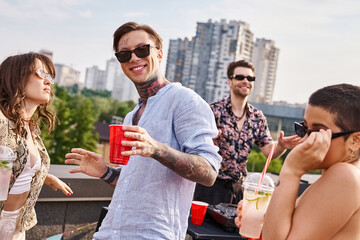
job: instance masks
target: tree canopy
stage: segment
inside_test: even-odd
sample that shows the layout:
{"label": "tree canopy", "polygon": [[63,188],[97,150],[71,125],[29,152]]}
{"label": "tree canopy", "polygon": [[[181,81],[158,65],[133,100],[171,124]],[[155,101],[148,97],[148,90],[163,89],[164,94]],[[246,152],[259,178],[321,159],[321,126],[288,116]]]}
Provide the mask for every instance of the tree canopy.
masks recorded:
{"label": "tree canopy", "polygon": [[110,97],[110,94],[105,91],[85,90],[79,91],[77,86],[63,88],[55,85],[55,95],[53,103],[53,107],[56,113],[59,123],[53,132],[48,133],[44,124],[41,125],[42,132],[41,136],[47,149],[51,159],[51,163],[60,164],[64,163],[66,153],[70,152],[72,148],[82,148],[97,152],[98,136],[94,131],[95,128],[94,123],[100,121],[110,123],[113,116],[124,117],[135,105],[134,101],[120,102]]}

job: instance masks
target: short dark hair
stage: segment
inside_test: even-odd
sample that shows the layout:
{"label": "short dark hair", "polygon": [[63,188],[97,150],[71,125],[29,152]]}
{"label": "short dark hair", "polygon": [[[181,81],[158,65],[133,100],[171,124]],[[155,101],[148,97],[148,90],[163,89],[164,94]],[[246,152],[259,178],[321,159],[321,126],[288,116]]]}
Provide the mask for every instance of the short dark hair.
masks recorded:
{"label": "short dark hair", "polygon": [[238,61],[232,62],[228,65],[227,72],[227,76],[229,79],[231,75],[232,76],[234,72],[234,69],[237,67],[243,67],[251,69],[255,75],[255,69],[252,64],[248,62],[245,60],[240,60]]}
{"label": "short dark hair", "polygon": [[360,87],[355,85],[347,84],[339,84],[325,87],[318,90],[311,95],[308,102],[310,105],[320,107],[329,112],[335,116],[334,123],[343,131],[360,130]]}
{"label": "short dark hair", "polygon": [[127,22],[119,27],[114,33],[113,36],[114,37],[113,42],[113,48],[116,53],[118,51],[117,47],[120,40],[122,36],[128,33],[133,31],[142,30],[148,33],[153,41],[154,41],[155,45],[158,49],[162,49],[162,40],[160,36],[158,35],[154,29],[147,25],[141,25],[137,23],[133,22]]}

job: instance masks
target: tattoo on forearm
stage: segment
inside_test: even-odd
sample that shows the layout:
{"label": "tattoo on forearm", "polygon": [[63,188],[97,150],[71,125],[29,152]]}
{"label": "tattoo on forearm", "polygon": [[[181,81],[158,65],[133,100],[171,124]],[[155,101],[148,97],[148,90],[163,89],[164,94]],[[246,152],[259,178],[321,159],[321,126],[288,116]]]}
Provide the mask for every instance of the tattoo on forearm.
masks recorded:
{"label": "tattoo on forearm", "polygon": [[187,154],[176,150],[168,151],[162,156],[160,152],[156,152],[151,156],[157,160],[164,165],[168,167],[181,176],[189,180],[201,183],[205,182],[212,178],[214,174],[216,174],[214,170],[211,165],[200,156],[191,154]]}

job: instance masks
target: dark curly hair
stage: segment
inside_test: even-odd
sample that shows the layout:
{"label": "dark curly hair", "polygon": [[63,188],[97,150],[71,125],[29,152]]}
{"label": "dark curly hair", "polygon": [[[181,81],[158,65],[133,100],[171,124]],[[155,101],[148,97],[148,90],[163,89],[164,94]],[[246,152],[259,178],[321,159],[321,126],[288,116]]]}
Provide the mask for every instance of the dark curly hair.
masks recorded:
{"label": "dark curly hair", "polygon": [[255,75],[255,69],[252,64],[244,60],[240,60],[238,61],[232,62],[228,65],[227,72],[227,77],[230,78],[234,73],[234,69],[238,67],[242,67],[251,69]]}
{"label": "dark curly hair", "polygon": [[[8,57],[0,64],[0,109],[3,113],[5,117],[14,122],[16,126],[15,130],[16,134],[22,134],[22,128],[24,121],[20,115],[23,102],[25,98],[25,87],[31,75],[36,69],[36,61],[37,59],[41,61],[49,74],[53,77],[55,77],[55,69],[52,60],[44,55],[34,52],[30,52],[25,54],[20,54]],[[51,104],[53,97],[52,91],[50,94],[50,101],[44,104],[38,106],[29,124],[32,126],[38,125],[43,117],[47,122],[49,131],[53,130],[55,126],[56,116],[51,110],[49,106]]]}

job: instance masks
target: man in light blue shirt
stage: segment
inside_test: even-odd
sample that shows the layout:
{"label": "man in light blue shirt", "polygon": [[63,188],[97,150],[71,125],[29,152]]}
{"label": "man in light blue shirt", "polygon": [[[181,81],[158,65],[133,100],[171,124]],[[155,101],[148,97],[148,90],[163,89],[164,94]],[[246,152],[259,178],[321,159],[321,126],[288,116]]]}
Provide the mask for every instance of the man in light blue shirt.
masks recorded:
{"label": "man in light blue shirt", "polygon": [[162,59],[162,40],[156,32],[148,26],[130,22],[119,27],[114,34],[114,50],[124,72],[134,83],[140,96],[139,103],[132,112],[128,113],[124,120],[125,136],[136,139],[133,141],[123,141],[122,145],[131,146],[133,150],[122,153],[131,156],[128,165],[123,166],[120,171],[107,166],[100,155],[81,149],[72,149],[71,153],[66,154],[66,164],[76,164],[80,166],[70,172],[82,172],[89,175],[101,178],[105,181],[116,186],[107,214],[98,232],[94,234],[94,239],[176,239],[183,240],[186,234],[187,224],[195,183],[211,186],[215,181],[221,160],[218,151],[212,140],[218,133],[212,112],[209,106],[201,97],[191,90],[183,87],[178,83],[171,83],[165,79],[160,70],[160,63]]}

